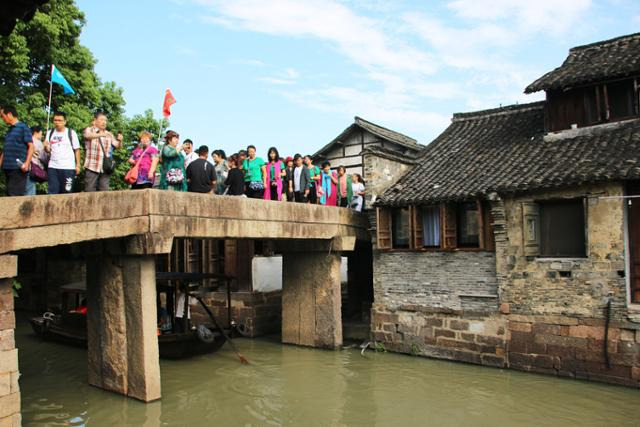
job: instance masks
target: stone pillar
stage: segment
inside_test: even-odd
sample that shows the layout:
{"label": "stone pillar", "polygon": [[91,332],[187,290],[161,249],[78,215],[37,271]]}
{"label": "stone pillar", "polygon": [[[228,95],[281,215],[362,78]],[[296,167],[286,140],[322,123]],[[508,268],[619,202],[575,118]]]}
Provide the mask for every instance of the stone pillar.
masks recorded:
{"label": "stone pillar", "polygon": [[21,426],[20,401],[20,394],[18,382],[18,351],[15,347],[14,331],[15,327],[15,316],[13,302],[12,279],[17,273],[17,256],[0,255],[0,426]]}
{"label": "stone pillar", "polygon": [[282,342],[286,343],[323,348],[339,348],[343,342],[342,331],[340,271],[341,257],[340,252],[284,252],[283,257],[282,331]]}
{"label": "stone pillar", "polygon": [[122,394],[147,402],[161,398],[159,358],[157,334],[157,319],[155,269],[155,255],[145,255],[104,255],[89,258],[87,262],[88,331],[88,378],[91,385]]}

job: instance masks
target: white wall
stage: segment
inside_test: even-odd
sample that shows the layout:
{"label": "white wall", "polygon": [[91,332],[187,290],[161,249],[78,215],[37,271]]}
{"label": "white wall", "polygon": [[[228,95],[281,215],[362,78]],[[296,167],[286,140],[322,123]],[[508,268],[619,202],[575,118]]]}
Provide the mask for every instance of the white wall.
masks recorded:
{"label": "white wall", "polygon": [[[262,257],[264,256],[255,256],[252,260],[252,270],[253,290],[257,292],[268,292],[277,291],[282,289],[282,256]],[[347,258],[342,256],[341,263],[341,283],[347,283]]]}

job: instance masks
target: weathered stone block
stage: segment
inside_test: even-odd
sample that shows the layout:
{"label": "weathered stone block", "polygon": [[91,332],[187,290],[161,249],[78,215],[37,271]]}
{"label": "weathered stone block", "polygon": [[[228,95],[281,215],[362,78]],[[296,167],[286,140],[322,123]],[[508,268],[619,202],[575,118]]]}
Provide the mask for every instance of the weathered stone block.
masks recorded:
{"label": "weathered stone block", "polygon": [[435,337],[439,337],[454,338],[455,336],[455,332],[451,331],[451,330],[435,328],[434,331],[434,335]]}
{"label": "weathered stone block", "polygon": [[476,339],[478,343],[495,346],[504,346],[505,342],[504,340],[498,337],[478,335]]}
{"label": "weathered stone block", "polygon": [[7,329],[5,330],[0,330],[0,351],[11,350],[15,348],[14,331],[13,329]]}
{"label": "weathered stone block", "polygon": [[465,331],[469,329],[469,322],[461,320],[456,320],[452,319],[449,323],[449,326],[452,330]]}
{"label": "weathered stone block", "polygon": [[12,416],[15,414],[20,412],[20,393],[13,393],[0,397],[0,419]]}
{"label": "weathered stone block", "polygon": [[15,329],[15,315],[13,310],[9,310],[11,311],[0,311],[0,331],[2,331],[10,329]]}
{"label": "weathered stone block", "polygon": [[508,325],[509,330],[513,331],[524,332],[531,332],[532,330],[532,325],[531,323],[523,322],[513,321],[509,320]]}
{"label": "weathered stone block", "polygon": [[598,339],[602,340],[604,337],[604,327],[592,326],[580,325],[575,326],[571,326],[569,333],[571,337],[588,338]]}
{"label": "weathered stone block", "polygon": [[0,373],[14,372],[18,370],[18,349],[14,349],[12,350],[0,351]]}
{"label": "weathered stone block", "polygon": [[620,340],[623,341],[634,341],[635,339],[635,331],[633,330],[624,329],[620,330]]}
{"label": "weathered stone block", "polygon": [[548,324],[536,323],[532,325],[532,332],[536,333],[552,335],[568,335],[570,330],[568,326],[550,325]]}
{"label": "weathered stone block", "polygon": [[0,396],[4,396],[10,394],[11,392],[11,374],[8,372],[4,373],[0,373]]}

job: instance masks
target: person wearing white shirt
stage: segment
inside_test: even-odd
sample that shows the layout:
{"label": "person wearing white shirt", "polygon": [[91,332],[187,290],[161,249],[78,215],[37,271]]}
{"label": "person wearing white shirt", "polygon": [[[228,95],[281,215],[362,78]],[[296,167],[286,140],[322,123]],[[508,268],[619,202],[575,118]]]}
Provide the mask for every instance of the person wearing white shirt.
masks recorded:
{"label": "person wearing white shirt", "polygon": [[193,151],[193,142],[189,139],[185,139],[183,142],[182,149],[184,153],[184,158],[185,170],[186,170],[190,163],[199,158],[198,154]]}
{"label": "person wearing white shirt", "polygon": [[51,156],[48,165],[48,194],[72,193],[74,180],[80,172],[81,157],[79,140],[75,131],[71,129],[66,128],[66,115],[62,112],[56,112],[53,116],[53,120],[54,128],[45,136],[44,149]]}

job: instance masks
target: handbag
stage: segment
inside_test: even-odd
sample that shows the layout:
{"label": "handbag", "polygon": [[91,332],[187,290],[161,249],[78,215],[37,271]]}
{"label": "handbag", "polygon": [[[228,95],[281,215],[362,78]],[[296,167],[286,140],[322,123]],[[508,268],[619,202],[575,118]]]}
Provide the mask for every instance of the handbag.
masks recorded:
{"label": "handbag", "polygon": [[102,169],[104,174],[111,174],[114,172],[115,168],[115,162],[111,157],[107,156],[102,143],[102,139],[100,137],[99,139],[99,145],[103,153]]}
{"label": "handbag", "polygon": [[29,174],[29,176],[33,181],[41,183],[46,182],[48,179],[48,175],[46,170],[45,170],[41,167],[33,162],[31,162],[31,168]]}
{"label": "handbag", "polygon": [[138,178],[139,172],[139,166],[142,160],[148,149],[148,147],[144,150],[139,158],[136,162],[134,166],[132,166],[125,176],[125,182],[132,184],[136,183]]}
{"label": "handbag", "polygon": [[181,184],[184,180],[184,176],[182,170],[179,168],[170,168],[166,173],[166,179],[169,184],[173,185],[177,185]]}

